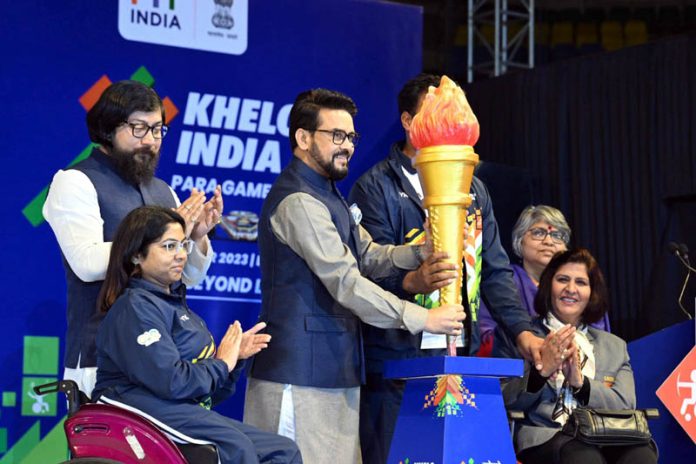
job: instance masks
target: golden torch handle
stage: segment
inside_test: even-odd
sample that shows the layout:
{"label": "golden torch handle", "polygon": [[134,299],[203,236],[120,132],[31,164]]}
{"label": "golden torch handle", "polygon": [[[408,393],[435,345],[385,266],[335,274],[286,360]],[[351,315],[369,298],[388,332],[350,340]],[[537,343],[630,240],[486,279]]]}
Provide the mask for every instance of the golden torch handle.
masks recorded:
{"label": "golden torch handle", "polygon": [[[434,251],[447,251],[450,257],[448,261],[458,265],[457,277],[452,283],[440,289],[439,305],[462,304],[462,290],[463,274],[462,269],[463,247],[463,232],[465,227],[466,213],[465,204],[458,205],[447,204],[443,205],[433,205],[428,208],[429,219],[431,226],[431,233]],[[447,355],[456,356],[457,337],[447,335]]]}

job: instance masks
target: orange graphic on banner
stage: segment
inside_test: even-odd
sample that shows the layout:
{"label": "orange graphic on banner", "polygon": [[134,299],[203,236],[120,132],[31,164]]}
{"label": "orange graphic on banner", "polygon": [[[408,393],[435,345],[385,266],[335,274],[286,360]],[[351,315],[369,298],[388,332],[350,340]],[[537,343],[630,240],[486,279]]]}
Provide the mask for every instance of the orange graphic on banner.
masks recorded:
{"label": "orange graphic on banner", "polygon": [[696,442],[696,347],[694,347],[658,389],[656,393],[658,397],[673,416],[690,437],[695,444]]}
{"label": "orange graphic on banner", "polygon": [[179,113],[178,109],[173,102],[169,97],[162,98],[162,102],[165,112],[165,124],[169,124],[170,121],[174,119],[174,117]]}
{"label": "orange graphic on banner", "polygon": [[80,103],[87,112],[94,106],[105,89],[112,84],[111,80],[105,75],[104,75],[87,90],[79,99]]}

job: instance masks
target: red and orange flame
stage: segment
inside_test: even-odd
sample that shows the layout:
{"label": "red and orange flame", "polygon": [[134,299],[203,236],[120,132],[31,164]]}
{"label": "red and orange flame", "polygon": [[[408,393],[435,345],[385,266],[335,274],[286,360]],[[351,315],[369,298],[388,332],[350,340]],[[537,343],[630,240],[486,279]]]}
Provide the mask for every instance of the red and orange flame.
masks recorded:
{"label": "red and orange flame", "polygon": [[462,89],[453,81],[446,76],[442,76],[440,84],[437,88],[430,87],[424,99],[420,110],[413,119],[410,129],[410,141],[416,149],[430,146],[445,145],[466,145],[473,146],[479,138],[479,124],[468,102]]}

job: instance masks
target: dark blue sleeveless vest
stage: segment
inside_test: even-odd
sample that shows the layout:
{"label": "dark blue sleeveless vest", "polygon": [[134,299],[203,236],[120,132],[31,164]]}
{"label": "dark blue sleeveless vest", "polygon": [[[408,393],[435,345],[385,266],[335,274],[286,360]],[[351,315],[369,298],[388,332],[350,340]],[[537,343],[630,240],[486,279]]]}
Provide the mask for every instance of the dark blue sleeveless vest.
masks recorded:
{"label": "dark blue sleeveless vest", "polygon": [[279,176],[269,193],[262,208],[259,230],[259,243],[262,279],[262,307],[260,320],[268,323],[267,331],[273,338],[268,348],[254,356],[250,370],[250,377],[281,383],[326,388],[358,387],[364,377],[364,363],[359,319],[349,310],[337,303],[308,266],[292,249],[278,241],[271,229],[270,218],[280,202],[290,194],[301,192],[311,195],[327,207],[341,239],[359,263],[357,248],[359,242],[358,229],[346,203],[333,182],[316,173],[296,157]]}
{"label": "dark blue sleeveless vest", "polygon": [[[136,186],[127,182],[120,177],[111,159],[95,147],[89,158],[82,161],[71,168],[84,173],[90,180],[96,189],[101,216],[104,222],[103,229],[105,242],[111,242],[118,226],[124,217],[135,208],[145,205],[157,205],[167,207],[175,207],[175,201],[170,189],[164,181],[156,178]],[[80,367],[96,367],[96,352],[95,339],[98,326],[104,316],[96,308],[98,294],[103,281],[87,282],[80,280],[63,258],[67,284],[67,326],[65,367],[76,368],[79,359]]]}

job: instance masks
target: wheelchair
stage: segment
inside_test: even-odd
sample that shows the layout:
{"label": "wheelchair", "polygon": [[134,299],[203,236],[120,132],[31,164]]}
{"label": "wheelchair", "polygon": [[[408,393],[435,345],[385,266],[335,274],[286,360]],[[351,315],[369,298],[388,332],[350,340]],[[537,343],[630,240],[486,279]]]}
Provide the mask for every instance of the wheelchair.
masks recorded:
{"label": "wheelchair", "polygon": [[64,428],[70,452],[71,459],[63,464],[159,464],[163,463],[176,464],[217,464],[219,460],[215,446],[174,443],[168,436],[148,420],[134,413],[112,405],[91,403],[86,395],[78,389],[76,383],[70,380],[62,380],[34,387],[34,392],[39,395],[61,392],[66,395],[68,402],[68,416],[64,424]]}

